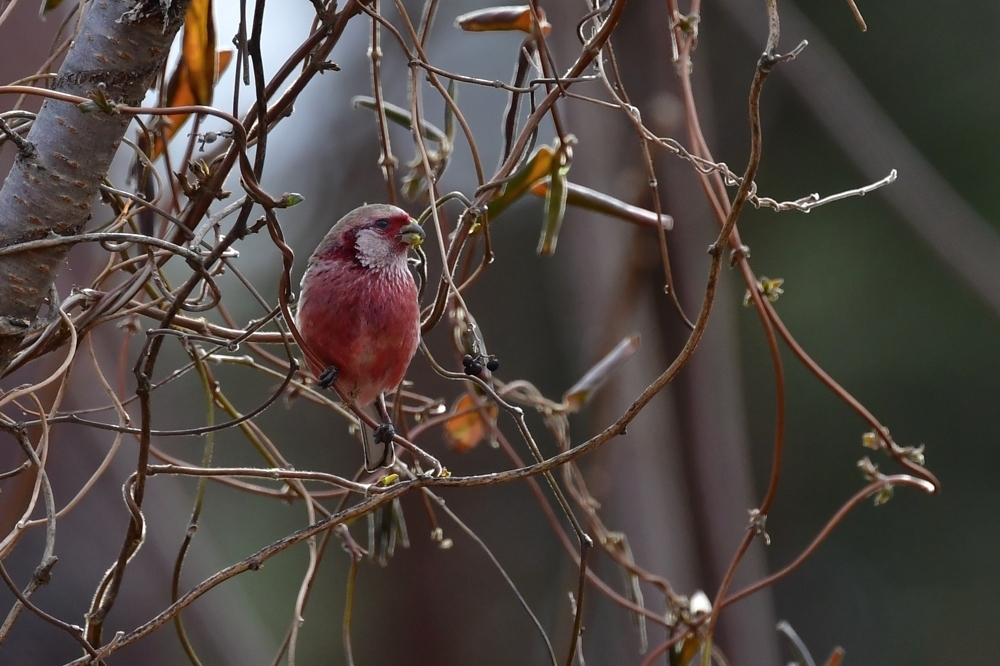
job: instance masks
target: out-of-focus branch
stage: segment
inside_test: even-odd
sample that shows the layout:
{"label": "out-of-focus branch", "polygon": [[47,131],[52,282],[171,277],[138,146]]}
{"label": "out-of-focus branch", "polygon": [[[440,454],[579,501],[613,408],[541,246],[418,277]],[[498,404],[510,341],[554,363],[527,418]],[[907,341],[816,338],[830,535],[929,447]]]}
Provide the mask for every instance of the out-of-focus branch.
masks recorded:
{"label": "out-of-focus branch", "polygon": [[[882,178],[889,168],[897,169],[900,177],[892,187],[882,189],[883,195],[913,233],[925,241],[943,262],[1000,318],[1000,234],[985,220],[917,149],[882,108],[823,35],[793,3],[782,2],[782,19],[786,31],[797,39],[806,38],[809,42],[809,57],[800,59],[795,67],[783,68],[781,73],[824,128],[859,170],[872,179]],[[759,22],[757,5],[739,0],[722,0],[719,4],[751,39]]]}

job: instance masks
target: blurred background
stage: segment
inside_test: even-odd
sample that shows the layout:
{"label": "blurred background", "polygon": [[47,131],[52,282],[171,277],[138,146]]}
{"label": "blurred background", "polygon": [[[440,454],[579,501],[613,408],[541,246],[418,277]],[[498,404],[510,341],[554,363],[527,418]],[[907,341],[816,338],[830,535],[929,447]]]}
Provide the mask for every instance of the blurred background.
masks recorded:
{"label": "blurred background", "polygon": [[[1000,393],[1000,258],[997,149],[1000,143],[1000,52],[991,47],[1000,22],[997,3],[862,3],[869,31],[861,33],[846,3],[835,0],[780,0],[783,52],[807,38],[811,45],[767,80],[762,102],[764,149],[758,180],[760,194],[783,201],[859,187],[898,169],[899,181],[883,190],[802,213],[747,209],[739,224],[757,274],[786,280],[777,310],[803,348],[880,419],[901,445],[926,444],[927,465],[943,483],[939,497],[901,488],[886,506],[861,505],[790,577],[722,614],[718,642],[734,664],[780,664],[792,656],[773,629],[777,619],[789,620],[819,662],[840,644],[849,664],[993,664],[1000,649],[994,626],[1000,614],[1000,454],[993,405]],[[609,528],[625,532],[638,565],[667,578],[681,595],[715,591],[768,481],[775,415],[773,370],[756,313],[743,307],[743,280],[728,271],[704,342],[690,364],[621,436],[580,462]],[[524,200],[492,225],[496,261],[467,295],[503,379],[524,378],[555,399],[621,338],[639,331],[643,346],[618,377],[571,424],[576,444],[612,423],[682,347],[685,332],[664,294],[655,233],[570,208],[554,258],[535,256],[543,203]],[[459,664],[541,663],[547,659],[543,640],[479,545],[439,514],[451,550],[433,543],[423,503],[414,495],[403,500],[412,543],[384,568],[365,562],[358,573],[353,634],[356,663]],[[351,105],[351,96],[370,93],[369,21],[354,19],[331,58],[340,65],[302,93],[293,116],[272,133],[263,185],[270,193],[300,192],[306,202],[282,213],[282,222],[300,277],[304,259],[339,215],[363,203],[385,200],[374,115]],[[788,426],[781,486],[767,523],[771,546],[756,543],[735,578],[734,591],[795,559],[839,507],[864,484],[855,463],[867,453],[888,472],[891,462],[860,447],[866,425],[785,352]],[[562,655],[569,641],[576,571],[525,485],[507,485],[440,493],[499,559]],[[308,554],[302,545],[213,590],[183,616],[205,664],[269,664],[286,633]],[[703,6],[693,74],[701,121],[715,158],[742,172],[749,151],[746,93],[767,34],[763,2],[720,0]],[[80,624],[100,576],[117,555],[128,519],[119,488],[135,464],[135,443],[126,439],[108,475],[60,525],[53,582],[33,597],[47,612]],[[212,485],[182,580],[186,588],[305,524],[302,508]],[[687,143],[663,3],[632,0],[613,39],[627,88],[651,130]],[[148,541],[128,570],[111,628],[129,631],[168,604],[170,571],[190,513],[195,481],[155,478],[147,498]],[[637,205],[652,206],[635,134],[620,113],[575,102],[563,104],[568,130],[580,139],[570,178]],[[716,227],[689,164],[662,152],[654,156],[665,210],[676,222],[668,237],[680,301],[691,317],[701,303]],[[351,473],[361,459],[339,416],[299,399],[257,418],[297,468]],[[462,33],[450,19],[477,6],[465,0],[441,5],[427,55],[439,66],[486,79],[509,80],[521,39],[516,35]],[[298,663],[344,664],[341,629],[349,558],[331,541],[304,618]],[[590,588],[582,647],[589,664],[641,663],[633,618]],[[50,469],[58,503],[66,500],[104,457],[110,434],[62,424],[55,430]],[[0,80],[7,82],[35,71],[60,20],[17,6],[0,39]],[[0,663],[55,664],[76,658],[79,648],[64,634],[26,613],[0,650]],[[462,85],[457,98],[475,133],[487,169],[499,160],[504,92]],[[306,35],[313,7],[304,2],[269,4],[265,20],[266,71],[273,72]],[[201,424],[205,414],[195,376],[159,390],[154,405],[171,428]],[[265,238],[250,238],[241,248],[242,268],[269,299],[275,294],[281,258]],[[484,445],[465,455],[449,451],[434,432],[422,442],[457,475],[508,468],[505,457]],[[244,410],[260,403],[277,382],[244,368],[220,367],[216,372],[230,399]],[[556,61],[565,68],[579,49],[572,31],[584,5],[562,1],[547,6]],[[171,626],[108,662],[176,665],[185,659]],[[406,107],[409,69],[387,35],[382,80],[390,102]],[[103,260],[99,250],[79,247],[60,278],[60,293],[91,279]],[[417,358],[409,374],[419,391],[452,402],[461,392]],[[460,144],[441,189],[472,193],[476,186],[468,150]],[[237,433],[218,434],[215,465],[260,463]],[[33,532],[4,564],[23,582],[37,564],[43,535]],[[66,409],[101,403],[85,364],[79,365]],[[225,301],[238,322],[261,316],[260,310],[231,279]],[[0,482],[0,515],[5,531],[20,512],[16,480]],[[5,390],[51,371],[63,360],[59,353],[2,380]],[[236,32],[237,2],[216,2],[220,46]],[[186,460],[200,460],[202,439],[181,438],[157,443]],[[427,337],[433,351],[456,368],[444,326]],[[117,364],[120,337],[94,340],[99,359]],[[594,556],[596,572],[621,590],[621,573],[605,558]],[[15,443],[4,438],[0,456],[4,470],[20,463]],[[402,163],[414,156],[406,131],[391,135]],[[556,451],[535,413],[528,416],[546,455]],[[233,85],[232,71],[217,86],[217,104],[225,106]],[[425,93],[428,119],[441,124],[441,101]],[[180,366],[183,354],[169,346],[162,369]],[[663,599],[644,587],[649,608],[664,611]],[[135,388],[128,370],[119,379],[126,395]],[[552,128],[544,124],[538,142],[551,142]],[[651,646],[665,636],[650,626]],[[14,598],[0,587],[5,609]]]}

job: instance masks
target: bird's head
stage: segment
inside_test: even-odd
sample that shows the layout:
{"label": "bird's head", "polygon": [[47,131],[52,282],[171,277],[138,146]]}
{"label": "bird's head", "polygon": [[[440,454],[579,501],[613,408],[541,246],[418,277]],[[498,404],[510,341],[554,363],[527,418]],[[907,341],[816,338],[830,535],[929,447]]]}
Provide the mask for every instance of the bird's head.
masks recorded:
{"label": "bird's head", "polygon": [[333,257],[355,261],[365,268],[375,268],[406,267],[406,251],[421,244],[425,236],[423,229],[402,209],[388,204],[375,204],[360,207],[350,212],[334,225],[314,254],[314,258]]}

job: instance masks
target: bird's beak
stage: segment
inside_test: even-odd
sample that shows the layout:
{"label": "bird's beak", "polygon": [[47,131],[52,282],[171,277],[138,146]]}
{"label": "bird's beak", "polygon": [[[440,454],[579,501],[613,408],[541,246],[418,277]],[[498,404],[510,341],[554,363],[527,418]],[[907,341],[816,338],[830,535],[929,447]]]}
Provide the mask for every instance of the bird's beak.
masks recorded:
{"label": "bird's beak", "polygon": [[404,243],[411,247],[419,246],[425,238],[425,232],[420,226],[413,222],[411,222],[400,229],[398,236]]}

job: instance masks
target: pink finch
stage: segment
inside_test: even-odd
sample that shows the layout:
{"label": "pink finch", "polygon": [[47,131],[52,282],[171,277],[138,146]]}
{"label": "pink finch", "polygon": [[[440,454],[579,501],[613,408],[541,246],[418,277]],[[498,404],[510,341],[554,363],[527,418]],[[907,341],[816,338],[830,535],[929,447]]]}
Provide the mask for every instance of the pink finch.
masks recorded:
{"label": "pink finch", "polygon": [[331,228],[310,257],[301,284],[296,323],[308,350],[306,355],[312,371],[319,379],[320,386],[327,387],[337,380],[342,391],[361,408],[377,400],[382,423],[375,431],[373,447],[365,436],[365,466],[369,471],[392,464],[394,432],[384,403],[384,393],[395,389],[401,382],[418,345],[420,334],[418,291],[407,264],[407,251],[423,242],[425,233],[406,212],[392,205],[376,204],[356,208],[342,218]]}

